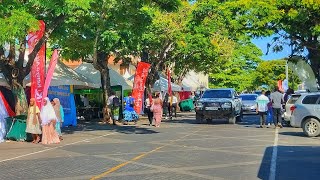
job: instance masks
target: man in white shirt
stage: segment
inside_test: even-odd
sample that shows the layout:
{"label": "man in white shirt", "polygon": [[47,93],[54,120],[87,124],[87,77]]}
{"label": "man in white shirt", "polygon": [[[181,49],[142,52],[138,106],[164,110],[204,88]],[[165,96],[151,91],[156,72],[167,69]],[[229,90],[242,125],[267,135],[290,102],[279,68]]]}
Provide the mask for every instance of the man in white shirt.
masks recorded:
{"label": "man in white shirt", "polygon": [[262,94],[261,95],[257,97],[256,101],[257,105],[256,112],[259,114],[260,118],[260,128],[264,128],[265,127],[266,117],[268,109],[269,98],[266,95],[265,97],[265,92],[266,91],[262,90]]}
{"label": "man in white shirt", "polygon": [[[169,106],[169,115],[172,120],[173,114],[174,112],[176,118],[176,114],[178,101],[176,96],[172,95],[171,97],[170,95],[168,100]],[[172,105],[171,103],[172,101]]]}

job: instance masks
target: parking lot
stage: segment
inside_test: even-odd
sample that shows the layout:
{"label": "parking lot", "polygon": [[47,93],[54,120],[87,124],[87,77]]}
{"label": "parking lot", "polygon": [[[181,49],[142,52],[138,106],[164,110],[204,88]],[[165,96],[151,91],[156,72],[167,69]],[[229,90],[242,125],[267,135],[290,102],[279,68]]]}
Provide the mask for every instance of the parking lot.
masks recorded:
{"label": "parking lot", "polygon": [[173,120],[164,121],[160,128],[148,127],[145,120],[140,121],[137,126],[121,126],[117,127],[92,123],[84,124],[76,128],[64,129],[64,140],[61,144],[49,146],[20,142],[8,142],[0,144],[0,179],[109,179],[115,180],[124,179],[221,179],[242,180],[261,179],[319,179],[320,175],[320,138],[309,138],[304,136],[301,129],[285,127],[281,129],[267,128],[257,128],[260,120],[254,115],[244,116],[243,122],[234,125],[226,124],[225,120],[215,121],[211,124],[196,124],[194,113],[186,113]]}

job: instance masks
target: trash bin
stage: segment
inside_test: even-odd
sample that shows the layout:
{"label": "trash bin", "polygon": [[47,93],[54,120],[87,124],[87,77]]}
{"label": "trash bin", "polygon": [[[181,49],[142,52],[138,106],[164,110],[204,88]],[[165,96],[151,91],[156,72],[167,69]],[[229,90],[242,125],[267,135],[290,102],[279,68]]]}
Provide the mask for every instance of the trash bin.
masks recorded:
{"label": "trash bin", "polygon": [[22,115],[18,116],[6,118],[7,122],[7,133],[6,138],[11,140],[22,141],[26,141],[27,139],[27,135],[25,131],[26,131],[26,121],[27,117],[25,115]]}
{"label": "trash bin", "polygon": [[180,102],[180,107],[181,111],[189,111],[194,110],[194,106],[193,101],[192,99],[187,99]]}

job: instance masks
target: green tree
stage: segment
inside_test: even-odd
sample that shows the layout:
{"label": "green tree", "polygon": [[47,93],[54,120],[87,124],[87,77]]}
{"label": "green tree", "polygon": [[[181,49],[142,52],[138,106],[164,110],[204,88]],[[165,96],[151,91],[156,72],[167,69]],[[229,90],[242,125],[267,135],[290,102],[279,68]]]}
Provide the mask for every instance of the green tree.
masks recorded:
{"label": "green tree", "polygon": [[81,59],[85,61],[93,63],[94,67],[101,72],[103,95],[105,104],[110,93],[110,84],[109,69],[107,61],[111,56],[115,56],[117,61],[121,59],[124,63],[131,61],[131,57],[140,55],[142,48],[142,36],[146,30],[148,25],[151,24],[155,11],[171,11],[177,9],[180,4],[180,0],[166,1],[168,0],[152,1],[139,0],[135,1],[129,0],[105,0],[101,1],[96,1],[91,4],[91,10],[81,15],[80,21],[70,22],[63,33],[64,36],[59,35],[54,38],[54,43],[63,48],[62,56],[72,59]]}
{"label": "green tree", "polygon": [[[259,64],[254,75],[254,86],[257,88],[261,86],[268,86],[270,90],[277,86],[278,79],[279,80],[284,80],[286,77],[285,71],[286,61],[284,60],[273,60],[271,61],[264,61]],[[291,88],[295,88],[299,85],[300,81],[297,76],[292,73],[292,71],[289,71],[289,85]]]}
{"label": "green tree", "polygon": [[[72,0],[49,0],[45,1],[39,0],[22,1],[18,0],[2,0],[0,4],[0,72],[3,73],[14,92],[24,92],[22,88],[24,78],[30,73],[30,69],[37,54],[41,47],[55,32],[60,31],[64,28],[64,25],[70,21],[76,21],[80,14],[88,10],[92,1],[93,0],[80,0],[76,1]],[[38,29],[38,20],[43,20],[46,24],[46,28],[44,36],[39,40],[34,49],[28,56],[28,61],[24,67],[24,58],[26,51],[26,37],[30,31],[34,31]],[[9,51],[9,55],[5,54],[4,46],[7,42],[10,46]],[[26,103],[24,97],[22,104],[24,107]]]}
{"label": "green tree", "polygon": [[204,8],[198,4],[191,4],[185,1],[176,12],[156,12],[152,24],[148,27],[148,31],[143,36],[143,44],[145,48],[144,53],[148,55],[148,59],[143,60],[152,64],[152,69],[148,81],[149,88],[157,79],[157,73],[170,67],[174,67],[175,78],[178,82],[182,80],[186,73],[191,70],[206,72],[206,73],[214,71],[223,67],[230,61],[237,43],[229,35],[226,27],[219,20],[220,16],[216,15],[208,16],[199,16]]}
{"label": "green tree", "polygon": [[319,67],[320,69],[320,45],[319,41],[320,29],[320,22],[318,21],[320,17],[320,5],[319,1],[299,0],[266,0],[262,1],[250,0],[231,0],[227,1],[223,1],[215,11],[223,13],[226,18],[226,24],[232,29],[239,32],[244,32],[253,37],[257,37],[275,35],[273,41],[268,46],[274,51],[282,51],[285,44],[292,47],[292,55],[299,55],[303,56],[303,52],[307,49],[308,53],[306,57],[316,76],[319,84],[320,80]]}
{"label": "green tree", "polygon": [[[240,91],[247,89],[252,89],[252,83],[253,81],[252,74],[261,60],[260,57],[262,54],[261,50],[256,47],[253,43],[251,43],[250,36],[244,32],[232,27],[226,22],[233,21],[232,16],[227,16],[227,9],[223,8],[223,2],[212,0],[200,0],[195,3],[196,8],[193,13],[191,24],[193,32],[196,32],[204,38],[209,38],[209,42],[213,45],[204,47],[202,41],[197,41],[198,38],[194,38],[194,42],[200,42],[197,47],[201,54],[200,58],[196,58],[192,57],[189,64],[197,70],[204,71],[210,75],[210,79],[209,82],[211,87],[227,87],[234,88]],[[189,49],[195,49],[193,46]],[[233,25],[237,25],[235,21]]]}

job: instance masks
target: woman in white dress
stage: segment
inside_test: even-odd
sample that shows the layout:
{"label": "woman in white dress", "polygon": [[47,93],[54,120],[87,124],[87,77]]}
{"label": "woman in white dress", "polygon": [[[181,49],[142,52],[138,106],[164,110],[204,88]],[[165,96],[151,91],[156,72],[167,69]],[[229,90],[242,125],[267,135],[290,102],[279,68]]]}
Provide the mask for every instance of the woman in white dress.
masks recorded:
{"label": "woman in white dress", "polygon": [[44,97],[44,105],[41,110],[40,114],[42,129],[42,144],[47,144],[60,143],[59,137],[58,134],[55,129],[56,124],[57,120],[57,116],[56,115],[53,107],[49,100],[50,99],[46,97],[45,99]]}

